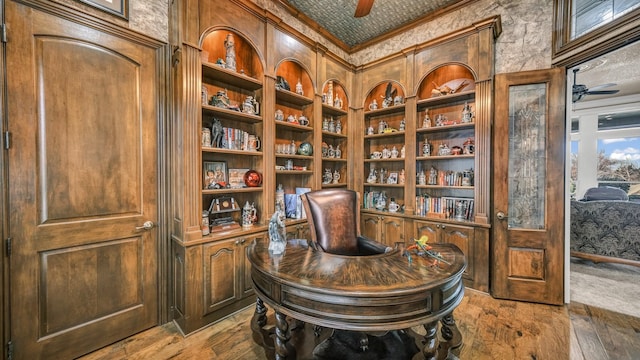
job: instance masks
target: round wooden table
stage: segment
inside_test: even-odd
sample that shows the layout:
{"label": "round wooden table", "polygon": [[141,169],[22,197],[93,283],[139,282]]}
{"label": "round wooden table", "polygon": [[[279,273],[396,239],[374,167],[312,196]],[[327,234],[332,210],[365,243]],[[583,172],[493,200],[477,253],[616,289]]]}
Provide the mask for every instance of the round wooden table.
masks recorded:
{"label": "round wooden table", "polygon": [[[374,335],[380,336],[396,330],[394,340],[399,335],[412,337],[417,354],[411,354],[412,350],[407,350],[408,358],[443,359],[442,350],[458,347],[462,340],[453,319],[452,312],[462,299],[464,292],[462,274],[466,266],[464,255],[456,246],[448,244],[433,244],[433,250],[441,254],[442,260],[410,253],[408,258],[402,248],[382,254],[366,256],[345,256],[332,254],[309,247],[306,240],[290,240],[283,255],[271,255],[268,250],[268,241],[258,240],[251,245],[247,255],[251,265],[251,277],[257,296],[256,311],[252,320],[253,339],[266,349],[268,356],[278,359],[302,359],[318,357],[319,347],[338,349],[338,345],[325,343],[329,341],[348,342],[344,337],[356,337],[359,352],[365,352],[371,347],[369,343]],[[267,310],[265,304],[275,310],[275,328],[267,328]],[[441,319],[443,342],[439,344],[436,327]],[[423,326],[426,334],[419,334],[410,328]],[[305,331],[310,323],[314,331]],[[308,332],[313,333],[314,340],[309,339]],[[389,348],[377,345],[376,349]],[[339,335],[344,339],[333,339]]]}

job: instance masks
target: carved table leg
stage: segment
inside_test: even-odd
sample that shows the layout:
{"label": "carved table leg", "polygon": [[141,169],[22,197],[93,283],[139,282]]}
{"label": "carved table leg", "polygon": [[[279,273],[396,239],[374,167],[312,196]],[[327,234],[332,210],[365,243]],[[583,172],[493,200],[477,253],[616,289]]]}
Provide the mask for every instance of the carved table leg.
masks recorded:
{"label": "carved table leg", "polygon": [[438,321],[436,321],[431,323],[422,325],[426,331],[424,347],[423,346],[422,352],[425,360],[435,360],[437,356],[438,352],[438,340],[437,331]]}
{"label": "carved table leg", "polygon": [[276,340],[275,344],[276,360],[281,360],[286,359],[288,354],[287,343],[290,337],[288,323],[286,319],[286,315],[279,312],[275,312],[276,326]]}
{"label": "carved table leg", "polygon": [[267,318],[266,313],[267,313],[267,309],[265,306],[263,301],[258,297],[257,296],[255,311],[253,316],[253,320],[255,323],[261,327],[265,326],[267,322]]}
{"label": "carved table leg", "polygon": [[450,351],[457,348],[461,346],[462,342],[462,336],[458,329],[454,318],[452,314],[442,317],[441,324],[441,333],[444,340],[440,347],[440,352],[448,355]]}

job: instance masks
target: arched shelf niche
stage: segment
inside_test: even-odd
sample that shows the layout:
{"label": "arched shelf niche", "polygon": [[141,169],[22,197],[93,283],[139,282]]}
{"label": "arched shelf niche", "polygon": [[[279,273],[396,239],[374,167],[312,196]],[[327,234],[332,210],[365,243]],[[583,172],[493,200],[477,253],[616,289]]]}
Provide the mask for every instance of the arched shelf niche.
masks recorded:
{"label": "arched shelf niche", "polygon": [[[310,74],[307,68],[296,60],[294,59],[288,58],[283,60],[276,66],[276,86],[278,91],[287,91],[287,89],[282,85],[288,85],[288,91],[300,96],[307,99],[311,102],[315,91],[315,87]],[[279,79],[284,79],[287,84],[279,84]],[[301,87],[298,86],[299,83]]]}
{"label": "arched shelf niche", "polygon": [[[236,75],[243,75],[255,80],[261,84],[264,74],[264,68],[262,58],[252,43],[236,31],[226,28],[215,28],[204,34],[201,43],[201,60],[204,65],[213,66]],[[227,51],[225,42],[229,36],[234,43],[235,59],[235,70],[224,65],[222,62],[226,63]]]}
{"label": "arched shelf niche", "polygon": [[[405,96],[406,92],[403,85],[394,80],[390,80],[386,81],[383,81],[374,86],[368,93],[365,98],[364,105],[365,112],[369,111],[384,112],[395,112],[404,107],[405,101]],[[391,101],[387,100],[385,103],[387,96],[391,97]],[[375,102],[375,106],[371,105]]]}
{"label": "arched shelf niche", "polygon": [[472,108],[475,101],[475,86],[476,76],[472,69],[461,63],[448,63],[435,68],[424,76],[420,82],[416,91],[418,112],[427,112],[431,118],[432,124],[437,127],[436,120],[440,114],[445,121],[447,125],[456,124],[461,122],[461,114],[460,109],[463,104],[468,103]]}
{"label": "arched shelf niche", "polygon": [[346,88],[339,80],[335,79],[327,79],[323,85],[322,90],[322,102],[323,106],[329,111],[326,112],[331,112],[331,110],[346,112],[349,107],[349,101],[347,92]]}

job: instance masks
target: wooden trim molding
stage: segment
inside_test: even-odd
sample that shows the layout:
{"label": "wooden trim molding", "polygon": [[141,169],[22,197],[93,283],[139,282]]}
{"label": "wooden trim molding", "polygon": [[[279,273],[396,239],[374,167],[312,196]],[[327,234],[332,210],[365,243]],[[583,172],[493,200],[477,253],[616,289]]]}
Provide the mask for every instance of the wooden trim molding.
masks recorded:
{"label": "wooden trim molding", "polygon": [[552,65],[557,66],[571,67],[610,52],[640,39],[640,8],[633,10],[617,19],[573,40],[570,39],[571,19],[571,0],[554,0],[554,27],[552,37]]}

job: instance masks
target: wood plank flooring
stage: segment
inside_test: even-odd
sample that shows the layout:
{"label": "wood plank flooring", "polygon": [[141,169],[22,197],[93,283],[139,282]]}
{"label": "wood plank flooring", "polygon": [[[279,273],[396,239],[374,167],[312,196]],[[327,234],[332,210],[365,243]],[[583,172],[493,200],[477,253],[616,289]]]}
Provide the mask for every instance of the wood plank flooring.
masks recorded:
{"label": "wood plank flooring", "polygon": [[[495,299],[483,293],[467,289],[464,299],[454,313],[458,327],[463,336],[464,343],[457,353],[460,359],[509,359],[548,360],[567,359],[575,360],[626,359],[640,359],[640,319],[572,302],[567,306],[553,306]],[[263,350],[253,342],[249,323],[254,310],[250,307],[185,338],[172,323],[153,328],[80,358],[82,360],[147,359],[161,360],[166,359],[222,359],[226,360],[247,359],[266,359]]]}

